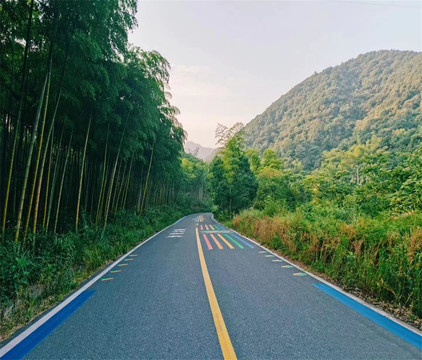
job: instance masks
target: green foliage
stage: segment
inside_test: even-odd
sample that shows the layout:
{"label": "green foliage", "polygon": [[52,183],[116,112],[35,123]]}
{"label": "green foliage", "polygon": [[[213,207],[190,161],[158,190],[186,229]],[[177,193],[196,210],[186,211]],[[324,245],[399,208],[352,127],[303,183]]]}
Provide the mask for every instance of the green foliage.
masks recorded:
{"label": "green foliage", "polygon": [[217,136],[220,136],[219,143],[224,144],[224,148],[219,152],[211,164],[208,175],[208,186],[213,202],[218,208],[218,212],[222,213],[226,213],[229,217],[250,206],[255,198],[257,189],[257,183],[256,178],[250,167],[249,161],[244,149],[244,142],[243,135],[240,124],[236,124],[235,126],[229,129],[220,126],[217,130]]}
{"label": "green foliage", "polygon": [[265,112],[254,119],[245,127],[246,141],[247,147],[258,148],[261,152],[270,147],[280,155],[291,160],[301,160],[306,170],[311,170],[319,167],[323,158],[323,153],[337,147],[346,148],[358,143],[365,143],[375,135],[382,139],[381,146],[393,151],[412,151],[422,140],[422,117],[420,108],[422,87],[422,53],[407,51],[378,51],[361,55],[340,65],[326,69],[320,73],[312,75],[273,103]]}

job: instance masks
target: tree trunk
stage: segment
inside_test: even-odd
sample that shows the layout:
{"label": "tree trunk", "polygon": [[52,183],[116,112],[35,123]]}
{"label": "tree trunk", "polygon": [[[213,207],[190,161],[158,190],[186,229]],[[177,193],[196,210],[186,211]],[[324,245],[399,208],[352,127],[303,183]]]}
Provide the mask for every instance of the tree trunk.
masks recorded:
{"label": "tree trunk", "polygon": [[[45,99],[44,111],[41,128],[41,133],[39,139],[38,151],[36,161],[35,169],[33,177],[33,181],[28,209],[26,224],[25,223],[24,242],[27,235],[31,214],[33,201],[37,179],[38,171],[40,160],[41,153],[43,145],[43,141],[45,126],[46,118],[48,109],[49,97],[51,81],[51,65],[49,69],[47,89]],[[37,211],[38,209],[38,203],[37,205]],[[41,183],[41,178],[39,182]],[[36,221],[36,217],[34,220]],[[42,178],[42,173],[41,176]]]}
{"label": "tree trunk", "polygon": [[145,199],[147,191],[149,178],[150,176],[150,172],[152,164],[153,157],[155,145],[155,141],[154,141],[151,152],[148,170],[144,190],[141,206],[139,215],[141,216],[143,212],[145,204]]}
{"label": "tree trunk", "polygon": [[52,61],[52,50],[50,47],[49,63],[41,93],[40,95],[38,107],[34,123],[34,127],[30,144],[29,149],[23,182],[20,201],[19,206],[16,229],[15,238],[15,242],[17,242],[19,238],[20,229],[22,220],[23,209],[25,197],[26,189],[28,181],[29,172],[31,164],[33,150],[35,145],[35,142],[37,137],[37,133],[42,106],[48,80],[51,69]]}
{"label": "tree trunk", "polygon": [[126,203],[128,192],[131,176],[132,167],[133,163],[133,157],[132,155],[131,159],[128,176],[125,190],[122,203],[122,208],[126,208]]}
{"label": "tree trunk", "polygon": [[50,180],[51,168],[52,161],[53,147],[54,134],[53,133],[52,138],[50,144],[50,150],[48,167],[47,176],[47,180],[46,185],[44,202],[43,219],[42,225],[45,230],[46,221],[47,209],[47,208],[49,196]]}
{"label": "tree trunk", "polygon": [[[62,91],[62,84],[63,80],[64,70],[63,70],[61,82],[56,102],[54,111],[46,141],[45,149],[43,155],[38,181],[38,185],[35,205],[33,225],[33,233],[37,232],[36,231],[38,212],[39,202],[42,183],[44,168],[50,140],[52,136],[60,100]],[[40,148],[41,150],[41,143]],[[48,178],[49,180],[49,173]],[[47,102],[48,105],[48,99]],[[47,110],[47,105],[46,108]]]}
{"label": "tree trunk", "polygon": [[117,155],[116,154],[116,159],[113,168],[110,181],[108,194],[106,202],[104,218],[104,223],[102,233],[104,234],[107,224],[108,215],[110,202],[113,188],[114,179],[118,162],[118,161],[120,154],[122,142],[125,134],[125,130],[124,129],[120,142]]}
{"label": "tree trunk", "polygon": [[63,187],[68,160],[70,151],[73,132],[72,133],[70,137],[70,138],[65,160],[61,181],[60,186],[57,203],[56,214],[55,219],[54,228],[53,232],[56,233],[59,213]]}
{"label": "tree trunk", "polygon": [[6,222],[8,205],[12,175],[16,150],[19,134],[20,122],[22,114],[23,105],[25,96],[24,96],[26,87],[27,77],[27,62],[30,45],[30,38],[32,23],[33,10],[34,4],[34,0],[30,0],[30,5],[28,21],[27,26],[26,36],[26,40],[23,59],[22,73],[21,80],[21,92],[20,97],[18,114],[15,126],[15,134],[13,142],[11,158],[9,168],[9,173],[8,177],[6,193],[4,205],[2,227],[2,238],[4,239],[5,226]]}
{"label": "tree trunk", "polygon": [[80,206],[80,202],[82,187],[84,171],[84,166],[85,162],[86,152],[91,124],[92,119],[92,115],[91,114],[90,118],[86,135],[83,154],[82,161],[80,178],[78,194],[77,203],[76,213],[75,226],[75,232],[78,233],[79,212]]}
{"label": "tree trunk", "polygon": [[47,217],[45,227],[45,231],[48,232],[49,225],[50,221],[50,217],[52,209],[55,190],[57,179],[61,158],[62,148],[61,143],[62,145],[62,141],[64,129],[63,128],[62,132],[57,150],[56,158],[55,161],[55,165],[51,189],[51,193],[49,197],[49,202],[48,206]]}

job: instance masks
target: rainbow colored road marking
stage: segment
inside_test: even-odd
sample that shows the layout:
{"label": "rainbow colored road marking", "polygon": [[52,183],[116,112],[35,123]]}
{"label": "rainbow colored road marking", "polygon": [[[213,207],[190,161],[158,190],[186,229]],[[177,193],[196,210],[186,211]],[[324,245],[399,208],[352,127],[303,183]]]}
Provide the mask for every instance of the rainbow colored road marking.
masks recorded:
{"label": "rainbow colored road marking", "polygon": [[251,248],[254,248],[254,246],[240,236],[235,233],[230,234],[235,237],[246,245]]}
{"label": "rainbow colored road marking", "polygon": [[228,242],[229,241],[225,239],[221,234],[217,234],[224,242],[230,249],[234,249],[234,247]]}
{"label": "rainbow colored road marking", "polygon": [[213,249],[210,242],[209,241],[207,235],[204,234],[203,236],[204,236],[205,241],[208,248],[208,250],[212,250]]}
{"label": "rainbow colored road marking", "polygon": [[219,249],[222,250],[223,248],[223,246],[221,244],[213,234],[210,234],[211,237],[214,241]]}
{"label": "rainbow colored road marking", "polygon": [[200,230],[206,245],[209,250],[213,250],[212,242],[213,240],[218,249],[222,250],[225,248],[222,244],[226,244],[229,249],[235,249],[235,247],[241,249],[245,249],[245,247],[254,248],[254,246],[240,236],[234,233],[224,229],[220,226],[216,225],[204,224],[205,225],[200,224],[197,228],[201,229]]}
{"label": "rainbow colored road marking", "polygon": [[243,249],[244,247],[241,245],[234,239],[229,235],[227,234],[224,235],[239,247],[239,248]]}

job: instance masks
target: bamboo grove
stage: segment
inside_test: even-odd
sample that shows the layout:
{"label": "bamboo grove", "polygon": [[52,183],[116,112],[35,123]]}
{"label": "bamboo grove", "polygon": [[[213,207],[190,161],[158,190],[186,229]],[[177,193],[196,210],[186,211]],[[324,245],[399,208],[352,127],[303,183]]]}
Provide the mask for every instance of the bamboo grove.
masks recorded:
{"label": "bamboo grove", "polygon": [[46,0],[13,0],[0,2],[0,149],[0,214],[3,239],[8,238],[24,244],[29,235],[41,232],[79,231],[83,219],[89,218],[91,222],[104,228],[120,209],[134,209],[140,216],[148,207],[164,204],[172,204],[176,199],[180,182],[181,163],[180,159],[185,133],[176,118],[177,109],[169,103],[169,64],[157,51],[148,52],[129,46],[127,33],[136,26],[136,0],[80,1]]}

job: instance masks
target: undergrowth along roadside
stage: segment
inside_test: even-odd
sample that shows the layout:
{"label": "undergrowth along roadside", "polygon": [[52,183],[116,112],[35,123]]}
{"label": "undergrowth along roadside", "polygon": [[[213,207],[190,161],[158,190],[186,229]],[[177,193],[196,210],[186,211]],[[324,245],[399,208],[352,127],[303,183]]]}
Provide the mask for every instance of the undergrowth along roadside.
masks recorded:
{"label": "undergrowth along roadside", "polygon": [[25,246],[19,242],[14,242],[11,238],[0,244],[0,341],[4,340],[17,328],[28,323],[37,315],[65,297],[70,291],[74,290],[85,280],[102,267],[120,256],[155,233],[191,212],[173,207],[161,207],[148,209],[141,218],[132,212],[122,211],[116,216],[115,221],[107,226],[106,231],[102,235],[102,227],[84,224],[77,235],[72,232],[61,234],[38,234],[29,238]]}
{"label": "undergrowth along roadside", "polygon": [[319,272],[326,274],[348,288],[357,288],[382,300],[410,308],[415,317],[422,318],[422,299],[421,292],[422,282],[422,214],[414,214],[393,218],[368,218],[360,217],[350,222],[328,217],[315,211],[307,212],[300,208],[293,212],[270,217],[261,211],[247,210],[234,217],[230,226],[246,235],[253,237],[269,248],[278,250],[291,258],[307,265]]}

